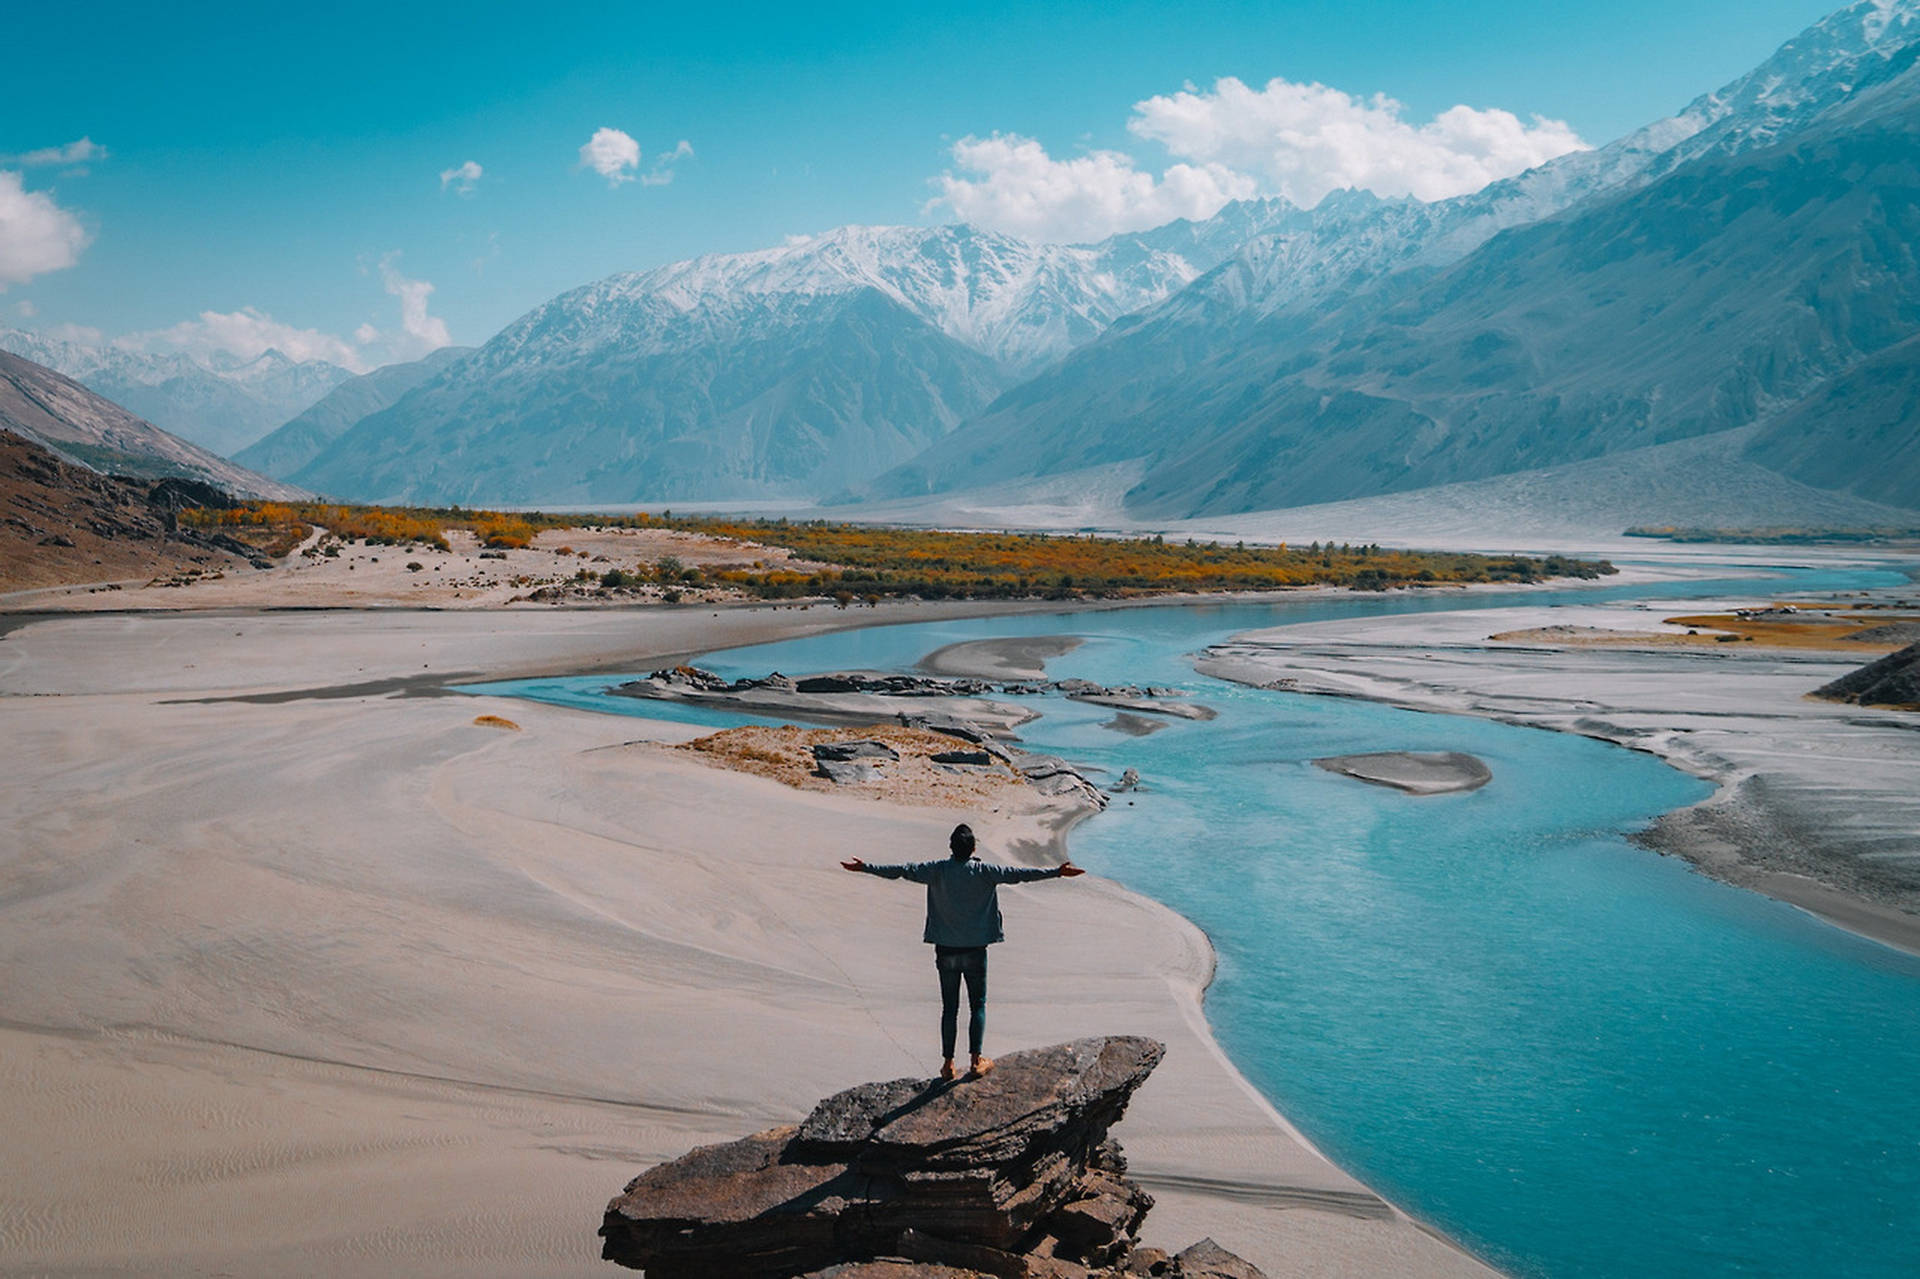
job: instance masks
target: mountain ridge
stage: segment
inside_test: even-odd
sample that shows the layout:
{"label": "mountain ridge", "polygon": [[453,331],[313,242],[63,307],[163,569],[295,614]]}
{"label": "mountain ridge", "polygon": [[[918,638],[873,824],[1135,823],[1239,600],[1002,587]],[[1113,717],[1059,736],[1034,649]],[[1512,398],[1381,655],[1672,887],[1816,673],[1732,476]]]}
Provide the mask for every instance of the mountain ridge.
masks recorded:
{"label": "mountain ridge", "polygon": [[93,470],[139,478],[179,477],[204,481],[236,496],[293,500],[307,495],[300,489],[254,474],[157,427],[60,373],[6,351],[0,351],[0,427],[71,462]]}
{"label": "mountain ridge", "polygon": [[320,360],[297,361],[272,348],[246,361],[228,357],[219,369],[177,353],[154,354],[130,350],[113,344],[91,345],[18,329],[0,328],[0,348],[67,376],[117,404],[191,443],[225,456],[244,448],[355,375],[342,367]]}
{"label": "mountain ridge", "polygon": [[[1137,458],[1146,464],[1128,505],[1151,518],[1342,500],[1567,461],[1757,420],[1900,334],[1852,333],[1847,316],[1910,307],[1916,272],[1901,246],[1912,233],[1911,134],[1920,25],[1908,0],[1871,42],[1828,40],[1880,10],[1864,4],[1842,12],[1709,101],[1723,101],[1757,78],[1769,84],[1757,117],[1671,130],[1693,144],[1688,158],[1574,203],[1548,217],[1500,231],[1449,267],[1403,269],[1312,307],[1215,309],[1211,328],[1181,319],[1234,264],[1001,397],[978,418],[868,490],[881,499],[957,490]],[[1797,228],[1868,273],[1852,288],[1841,269],[1823,275],[1784,209],[1763,235],[1760,216],[1743,223],[1775,250],[1764,259],[1725,226],[1714,232],[1696,211],[1751,197],[1756,182],[1778,201],[1827,200],[1826,221]],[[1657,262],[1642,238],[1686,236],[1670,251],[1720,255],[1722,275],[1701,284],[1672,261]],[[1693,326],[1647,324],[1618,303],[1633,295],[1653,314],[1692,291]],[[1560,385],[1582,346],[1616,350],[1612,383],[1590,369],[1581,383]],[[1827,299],[1811,318],[1791,298],[1759,294],[1782,271]],[[1702,351],[1702,368],[1667,386],[1639,375],[1687,349]],[[1771,64],[1804,60],[1801,45],[1816,51],[1806,92],[1762,73]],[[1753,343],[1806,341],[1778,366],[1728,340],[1744,324]],[[1720,387],[1705,366],[1716,353],[1744,372]],[[1822,325],[1837,326],[1844,359],[1821,353]],[[1673,394],[1730,399],[1676,414]],[[1523,182],[1582,156],[1568,156],[1509,183]],[[1836,180],[1852,164],[1875,176]],[[1640,268],[1641,280],[1596,254]],[[1559,242],[1579,233],[1593,241],[1582,248]]]}

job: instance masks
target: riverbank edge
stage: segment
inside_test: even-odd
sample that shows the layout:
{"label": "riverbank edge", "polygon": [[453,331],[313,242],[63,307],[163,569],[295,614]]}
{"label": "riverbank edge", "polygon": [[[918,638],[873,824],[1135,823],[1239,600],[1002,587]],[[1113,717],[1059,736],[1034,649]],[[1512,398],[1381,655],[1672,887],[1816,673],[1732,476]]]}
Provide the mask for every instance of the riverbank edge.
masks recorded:
{"label": "riverbank edge", "polygon": [[[1285,691],[1311,696],[1351,698],[1420,713],[1478,718],[1518,727],[1568,733],[1651,756],[1668,766],[1715,786],[1713,793],[1695,803],[1657,815],[1643,829],[1620,832],[1628,843],[1659,855],[1676,857],[1707,878],[1784,903],[1847,933],[1903,953],[1920,957],[1920,917],[1846,888],[1802,875],[1770,869],[1743,858],[1734,841],[1736,831],[1779,822],[1776,815],[1744,785],[1750,778],[1715,771],[1643,740],[1521,716],[1407,696],[1298,686]],[[1208,658],[1202,653],[1192,662],[1197,673],[1247,687],[1262,688],[1267,683],[1240,669],[1241,659]]]}

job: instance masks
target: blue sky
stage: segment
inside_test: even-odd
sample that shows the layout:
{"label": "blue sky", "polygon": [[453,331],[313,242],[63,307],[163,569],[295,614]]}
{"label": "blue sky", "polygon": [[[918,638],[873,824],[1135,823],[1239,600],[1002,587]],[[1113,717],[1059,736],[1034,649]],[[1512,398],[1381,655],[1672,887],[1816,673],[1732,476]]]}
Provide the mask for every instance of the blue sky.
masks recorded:
{"label": "blue sky", "polygon": [[[1583,7],[1472,1],[1151,5],[1095,4],[744,7],[673,5],[90,6],[83,22],[44,5],[15,7],[0,85],[0,235],[66,237],[0,247],[0,324],[117,336],[166,332],[195,352],[234,329],[312,334],[313,354],[350,346],[364,365],[447,338],[473,344],[555,293],[604,275],[703,253],[754,248],[837,224],[951,221],[958,210],[1020,233],[1079,239],[1248,188],[1316,193],[1327,184],[1413,165],[1415,184],[1472,183],[1443,157],[1399,155],[1439,113],[1464,104],[1469,127],[1512,113],[1503,159],[1564,148],[1556,121],[1589,144],[1603,143],[1742,73],[1832,6],[1822,0],[1631,0]],[[1384,127],[1380,165],[1362,170],[1321,154],[1287,170],[1249,160],[1249,113],[1355,111]],[[618,130],[605,165],[636,144],[640,163],[597,173],[580,150],[599,129]],[[1022,183],[1107,185],[1036,211]],[[967,169],[954,147],[1000,134],[1005,145],[962,157],[1006,170]],[[1265,93],[1274,78],[1339,91],[1332,98]],[[944,173],[968,185],[930,210]],[[87,138],[95,155],[34,156]],[[225,331],[193,326],[203,313],[239,318]],[[472,184],[439,176],[471,161],[482,173]],[[1216,92],[1223,76],[1248,86],[1234,102]]]}

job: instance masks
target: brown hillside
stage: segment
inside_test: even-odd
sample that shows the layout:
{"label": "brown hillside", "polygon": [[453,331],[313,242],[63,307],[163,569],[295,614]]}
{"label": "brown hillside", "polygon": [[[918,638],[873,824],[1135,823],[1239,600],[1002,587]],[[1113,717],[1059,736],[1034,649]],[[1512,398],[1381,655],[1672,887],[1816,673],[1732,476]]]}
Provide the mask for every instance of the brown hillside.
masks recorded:
{"label": "brown hillside", "polygon": [[197,570],[206,573],[246,569],[245,546],[230,539],[175,528],[174,513],[188,496],[181,481],[145,481],[102,475],[64,461],[50,451],[11,432],[0,430],[0,592],[87,582],[175,576]]}

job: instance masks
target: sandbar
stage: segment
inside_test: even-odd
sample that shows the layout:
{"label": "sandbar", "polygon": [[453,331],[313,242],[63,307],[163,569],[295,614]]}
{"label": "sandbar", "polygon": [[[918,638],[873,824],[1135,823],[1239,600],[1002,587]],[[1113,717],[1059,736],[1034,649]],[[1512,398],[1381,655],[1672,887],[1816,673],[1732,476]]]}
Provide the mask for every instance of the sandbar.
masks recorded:
{"label": "sandbar", "polygon": [[1038,635],[965,641],[940,648],[927,655],[919,664],[927,673],[948,676],[966,676],[997,680],[1037,680],[1045,677],[1047,660],[1071,652],[1083,642],[1078,636]]}
{"label": "sandbar", "polygon": [[1425,752],[1387,751],[1317,758],[1311,762],[1322,769],[1366,782],[1422,796],[1471,791],[1484,786],[1493,776],[1486,763],[1471,755],[1460,752]]}

